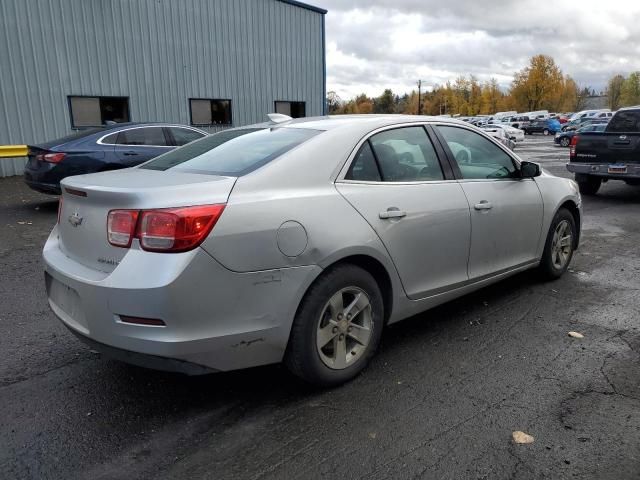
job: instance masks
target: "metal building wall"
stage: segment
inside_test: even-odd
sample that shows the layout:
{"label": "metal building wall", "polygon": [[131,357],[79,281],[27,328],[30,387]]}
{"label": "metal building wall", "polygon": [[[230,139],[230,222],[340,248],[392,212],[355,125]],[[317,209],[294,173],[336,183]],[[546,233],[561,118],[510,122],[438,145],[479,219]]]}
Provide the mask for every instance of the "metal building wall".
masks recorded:
{"label": "metal building wall", "polygon": [[[54,139],[72,132],[68,102],[68,95],[128,96],[131,121],[163,121],[189,124],[189,98],[232,99],[233,126],[263,121],[266,113],[274,111],[274,100],[305,101],[307,116],[322,115],[324,103],[324,17],[322,13],[277,0],[0,0],[0,144],[31,144]],[[20,174],[25,161],[0,159],[0,176]]]}

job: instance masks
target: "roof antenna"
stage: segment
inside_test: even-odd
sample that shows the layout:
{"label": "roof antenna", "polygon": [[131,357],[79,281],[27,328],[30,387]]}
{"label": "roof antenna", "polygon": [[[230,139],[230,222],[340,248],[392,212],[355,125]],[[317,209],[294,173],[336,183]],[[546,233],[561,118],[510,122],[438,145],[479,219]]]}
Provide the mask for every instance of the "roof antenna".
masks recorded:
{"label": "roof antenna", "polygon": [[271,121],[272,122],[277,124],[287,122],[293,120],[293,118],[289,116],[283,114],[275,113],[271,113],[267,114],[268,117]]}

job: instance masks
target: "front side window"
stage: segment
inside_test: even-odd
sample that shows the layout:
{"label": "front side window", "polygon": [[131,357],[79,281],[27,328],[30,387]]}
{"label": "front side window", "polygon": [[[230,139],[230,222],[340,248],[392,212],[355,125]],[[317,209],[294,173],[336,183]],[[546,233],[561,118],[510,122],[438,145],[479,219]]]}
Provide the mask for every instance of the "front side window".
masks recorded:
{"label": "front side window", "polygon": [[227,99],[190,99],[191,125],[205,126],[226,125],[232,125],[232,119],[231,100]]}
{"label": "front side window", "polygon": [[106,124],[127,122],[130,121],[129,114],[128,101],[128,97],[99,97],[69,96],[69,103],[72,128],[77,128],[98,127]]}
{"label": "front side window", "polygon": [[458,127],[438,126],[437,128],[444,138],[459,168],[463,179],[489,179],[518,178],[518,173],[515,163],[508,154],[495,144],[478,133]]}
{"label": "front side window", "polygon": [[434,148],[424,128],[420,127],[405,127],[386,131],[373,135],[369,140],[379,167],[382,181],[427,181],[444,179],[443,173]]}
{"label": "front side window", "polygon": [[116,143],[119,145],[140,146],[168,146],[162,127],[148,127],[146,128],[137,128],[120,131],[117,135]]}
{"label": "front side window", "polygon": [[293,118],[300,118],[306,116],[306,107],[305,102],[293,101],[275,101],[275,109],[276,113],[283,114],[289,116]]}
{"label": "front side window", "polygon": [[248,129],[229,130],[210,135],[160,156],[144,164],[140,168],[164,171],[170,169],[183,172],[208,174],[226,176],[241,176],[257,169],[322,132],[317,130],[297,128],[246,128]]}

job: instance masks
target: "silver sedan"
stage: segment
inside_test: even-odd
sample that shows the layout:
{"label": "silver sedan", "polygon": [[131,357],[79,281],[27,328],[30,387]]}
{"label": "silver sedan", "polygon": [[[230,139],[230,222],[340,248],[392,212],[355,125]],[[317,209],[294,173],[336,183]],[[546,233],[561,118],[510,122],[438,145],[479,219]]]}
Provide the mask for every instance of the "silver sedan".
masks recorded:
{"label": "silver sedan", "polygon": [[410,116],[346,116],[297,119],[274,115],[273,121],[211,135],[131,169],[66,178],[63,182],[58,221],[44,248],[45,276],[50,307],[70,331],[108,356],[142,366],[194,374],[243,368],[283,361],[298,376],[317,385],[335,385],[353,378],[367,365],[380,341],[384,327],[524,270],[537,268],[548,278],[558,278],[566,271],[580,239],[581,201],[575,182],[542,172],[537,164],[522,161],[511,151],[476,128],[452,119]]}

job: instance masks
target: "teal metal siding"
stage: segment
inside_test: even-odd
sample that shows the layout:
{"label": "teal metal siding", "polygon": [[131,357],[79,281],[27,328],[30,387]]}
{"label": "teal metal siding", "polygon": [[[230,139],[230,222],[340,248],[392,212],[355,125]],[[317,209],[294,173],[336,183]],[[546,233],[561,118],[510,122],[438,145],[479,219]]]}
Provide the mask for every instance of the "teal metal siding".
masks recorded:
{"label": "teal metal siding", "polygon": [[[232,116],[235,126],[264,121],[266,113],[273,111],[275,100],[305,101],[307,115],[322,115],[324,107],[324,16],[321,9],[291,1],[263,0],[1,0],[0,8],[0,144],[34,144],[71,133],[68,95],[128,96],[131,121],[162,121],[189,124],[189,98],[220,98],[232,100]],[[0,176],[20,173],[23,160],[0,160]]]}

